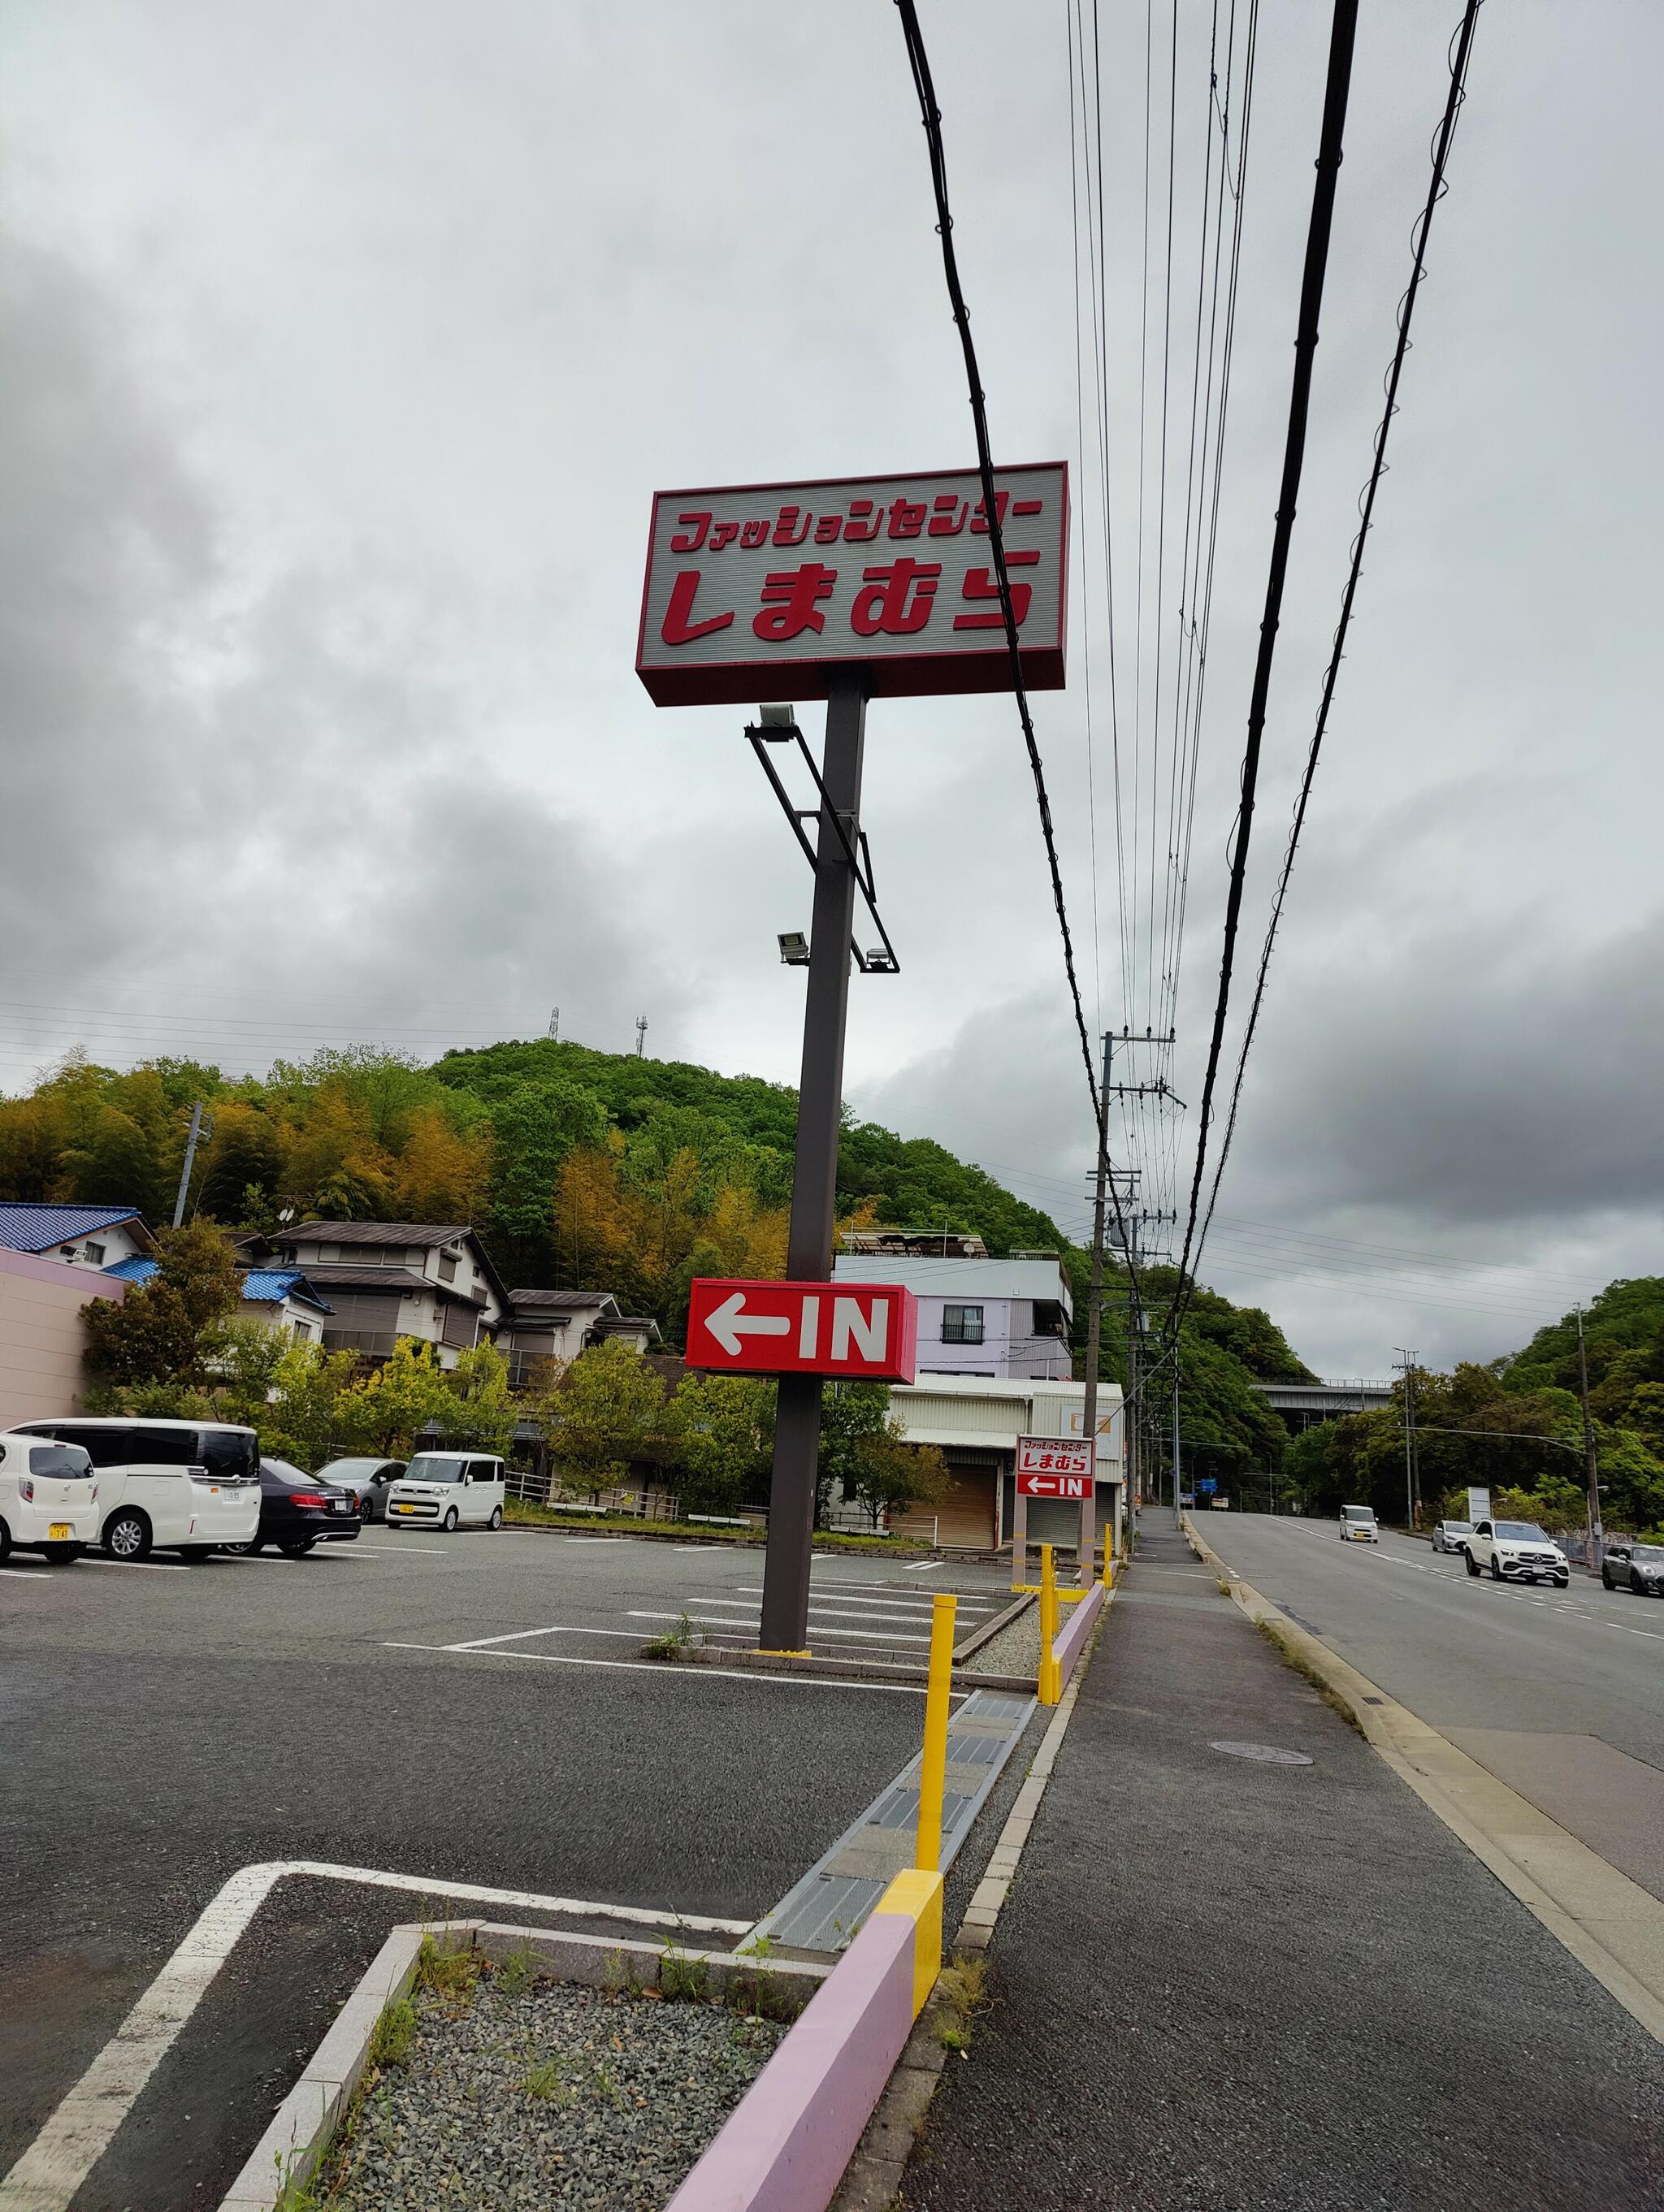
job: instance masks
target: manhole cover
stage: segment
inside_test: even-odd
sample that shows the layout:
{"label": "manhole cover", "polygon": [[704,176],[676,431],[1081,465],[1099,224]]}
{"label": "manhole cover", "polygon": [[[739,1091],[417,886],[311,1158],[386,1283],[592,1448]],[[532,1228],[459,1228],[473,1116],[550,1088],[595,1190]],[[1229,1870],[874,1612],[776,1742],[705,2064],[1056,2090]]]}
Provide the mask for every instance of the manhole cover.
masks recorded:
{"label": "manhole cover", "polygon": [[1305,1765],[1314,1764],[1309,1757],[1298,1752],[1268,1745],[1239,1741],[1215,1741],[1209,1747],[1228,1755],[1267,1763]]}

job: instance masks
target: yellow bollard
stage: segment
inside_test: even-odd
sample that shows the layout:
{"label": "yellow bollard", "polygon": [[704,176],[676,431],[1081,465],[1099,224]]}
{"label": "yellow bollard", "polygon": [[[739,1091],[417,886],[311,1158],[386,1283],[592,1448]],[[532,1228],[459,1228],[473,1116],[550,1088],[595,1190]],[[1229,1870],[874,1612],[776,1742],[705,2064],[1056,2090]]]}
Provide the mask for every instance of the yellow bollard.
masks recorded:
{"label": "yellow bollard", "polygon": [[916,1869],[930,1875],[938,1872],[940,1866],[945,1770],[957,1599],[954,1595],[937,1593],[934,1599],[915,1858]]}
{"label": "yellow bollard", "polygon": [[1038,1681],[1039,1701],[1044,1705],[1057,1705],[1061,1694],[1060,1668],[1053,1653],[1058,1625],[1058,1601],[1051,1545],[1041,1544],[1040,1633],[1041,1647]]}

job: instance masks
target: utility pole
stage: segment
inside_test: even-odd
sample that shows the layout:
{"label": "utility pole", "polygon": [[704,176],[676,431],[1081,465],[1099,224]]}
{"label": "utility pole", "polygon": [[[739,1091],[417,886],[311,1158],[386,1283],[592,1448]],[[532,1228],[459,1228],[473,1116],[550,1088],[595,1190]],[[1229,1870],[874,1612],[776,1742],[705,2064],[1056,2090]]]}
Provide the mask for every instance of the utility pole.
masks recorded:
{"label": "utility pole", "polygon": [[1409,1529],[1413,1533],[1416,1526],[1418,1488],[1415,1460],[1413,1395],[1413,1364],[1417,1356],[1416,1352],[1396,1346],[1402,1360],[1405,1387],[1405,1419],[1404,1426],[1407,1515]]}
{"label": "utility pole", "polygon": [[637,1017],[635,1026],[637,1033],[636,1054],[637,1058],[644,1058],[644,1046],[645,1036],[649,1026],[648,1018],[643,1015]]}
{"label": "utility pole", "polygon": [[1094,1562],[1097,1530],[1096,1478],[1097,1403],[1101,1327],[1106,1189],[1107,1176],[1107,1119],[1112,1039],[1106,1032],[1102,1041],[1102,1069],[1096,1123],[1094,1213],[1082,1419],[1083,1435],[1088,1449],[1090,1474],[1082,1506],[1080,1562],[1083,1583],[1090,1582]]}
{"label": "utility pole", "polygon": [[[858,849],[866,696],[860,676],[839,672],[829,694],[815,861],[814,890],[786,1273],[789,1280],[824,1281],[831,1279],[844,1047],[857,878],[852,852]],[[806,1649],[823,1384],[819,1376],[781,1375],[778,1384],[759,1648],[778,1654]]]}
{"label": "utility pole", "polygon": [[177,1230],[183,1223],[195,1158],[202,1127],[203,1109],[201,1101],[197,1101],[192,1106],[186,1146],[173,1218],[173,1226]]}
{"label": "utility pole", "polygon": [[1172,1401],[1173,1483],[1175,1525],[1181,1520],[1179,1366],[1178,1346],[1175,1341],[1173,1353],[1174,1364]]}
{"label": "utility pole", "polygon": [[1596,1547],[1605,1542],[1599,1492],[1598,1465],[1593,1425],[1590,1413],[1582,1302],[1576,1307],[1579,1382],[1587,1472],[1588,1494],[1588,1564],[1592,1571],[1599,1563],[1595,1556]]}

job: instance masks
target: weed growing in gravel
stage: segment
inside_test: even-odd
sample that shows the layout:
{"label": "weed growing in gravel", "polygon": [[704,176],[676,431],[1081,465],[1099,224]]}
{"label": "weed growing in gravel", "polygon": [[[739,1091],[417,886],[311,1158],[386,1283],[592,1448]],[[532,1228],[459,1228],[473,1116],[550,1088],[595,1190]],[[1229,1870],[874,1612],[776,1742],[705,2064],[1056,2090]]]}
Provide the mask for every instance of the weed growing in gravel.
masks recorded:
{"label": "weed growing in gravel", "polygon": [[539,2099],[552,2099],[564,2103],[570,2094],[566,2081],[564,2062],[558,2056],[552,2056],[531,2067],[521,2085],[527,2094]]}
{"label": "weed growing in gravel", "polygon": [[472,1947],[454,1950],[441,1949],[430,1934],[424,1936],[418,1957],[417,1984],[460,2009],[472,2003],[483,1969],[482,1955]]}
{"label": "weed growing in gravel", "polygon": [[369,2063],[376,2068],[403,2063],[417,2031],[416,2008],[408,1997],[390,2001],[383,2008],[375,2023],[368,2048]]}
{"label": "weed growing in gravel", "polygon": [[667,1937],[662,1944],[658,1986],[665,1997],[674,2000],[703,2000],[706,1993],[709,1970],[704,1961],[692,1959],[677,1947],[674,1938]]}
{"label": "weed growing in gravel", "polygon": [[602,1962],[603,1987],[609,1995],[626,1994],[633,1997],[642,1996],[644,1987],[635,1966],[633,1956],[619,1950],[605,1954]]}
{"label": "weed growing in gravel", "polygon": [[513,1998],[523,1995],[534,1978],[534,1955],[529,1945],[521,1945],[507,1954],[493,1969],[493,1984],[503,1996]]}

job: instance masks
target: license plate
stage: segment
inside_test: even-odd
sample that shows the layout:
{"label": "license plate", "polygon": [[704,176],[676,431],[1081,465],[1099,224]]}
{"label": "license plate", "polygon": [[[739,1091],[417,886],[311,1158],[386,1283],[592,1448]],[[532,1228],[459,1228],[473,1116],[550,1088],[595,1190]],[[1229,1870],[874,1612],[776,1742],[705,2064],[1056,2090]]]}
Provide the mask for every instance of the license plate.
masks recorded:
{"label": "license plate", "polygon": [[57,1541],[71,1540],[72,1535],[72,1524],[64,1522],[54,1522],[49,1524],[48,1540]]}
{"label": "license plate", "polygon": [[395,1506],[394,1510],[402,1515],[407,1515],[414,1511],[414,1507],[407,1504],[399,1504]]}

